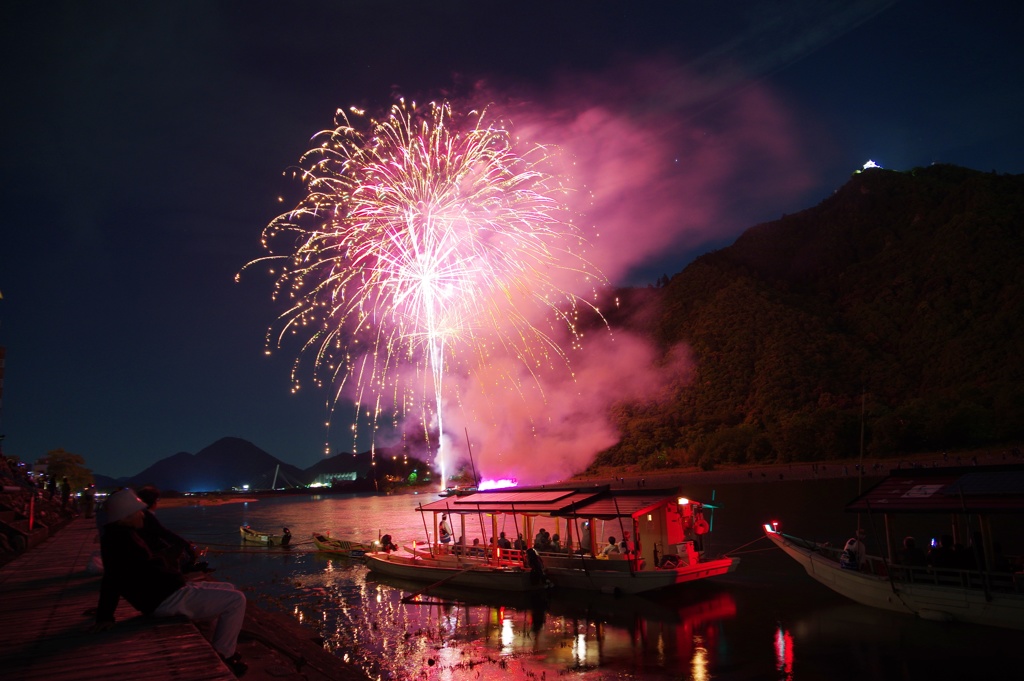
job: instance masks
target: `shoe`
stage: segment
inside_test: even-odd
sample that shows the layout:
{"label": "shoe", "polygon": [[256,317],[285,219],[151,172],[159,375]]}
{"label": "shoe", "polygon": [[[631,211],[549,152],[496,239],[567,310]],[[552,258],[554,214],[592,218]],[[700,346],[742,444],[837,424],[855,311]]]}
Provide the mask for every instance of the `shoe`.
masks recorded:
{"label": "shoe", "polygon": [[240,653],[237,653],[227,658],[220,656],[223,661],[237,678],[244,676],[248,669],[248,665],[242,662]]}

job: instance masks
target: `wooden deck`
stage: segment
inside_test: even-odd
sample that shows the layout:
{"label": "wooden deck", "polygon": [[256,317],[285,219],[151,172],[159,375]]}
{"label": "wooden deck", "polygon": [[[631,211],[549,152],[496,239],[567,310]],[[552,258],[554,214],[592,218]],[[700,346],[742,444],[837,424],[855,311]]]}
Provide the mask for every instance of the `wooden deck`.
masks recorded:
{"label": "wooden deck", "polygon": [[172,679],[195,681],[234,681],[234,677],[195,625],[183,618],[144,618],[122,600],[116,615],[118,623],[111,631],[90,633],[99,594],[100,577],[86,572],[91,554],[99,549],[94,520],[78,518],[54,536],[0,568],[0,676],[7,681],[47,680],[58,678],[64,681],[105,681],[109,679],[161,681]]}

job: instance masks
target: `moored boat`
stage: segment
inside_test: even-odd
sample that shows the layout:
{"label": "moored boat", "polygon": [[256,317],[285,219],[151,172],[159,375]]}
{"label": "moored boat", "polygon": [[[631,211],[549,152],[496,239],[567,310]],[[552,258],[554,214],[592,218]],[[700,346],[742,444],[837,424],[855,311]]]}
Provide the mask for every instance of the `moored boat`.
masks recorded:
{"label": "moored boat", "polygon": [[[709,550],[710,525],[704,517],[706,505],[681,496],[677,490],[614,490],[609,486],[500,489],[447,498],[418,507],[426,527],[431,517],[433,532],[426,542],[399,552],[367,554],[369,570],[404,579],[506,591],[524,591],[550,587],[611,593],[643,593],[734,571],[739,559],[726,556],[712,557]],[[461,538],[455,542],[439,529],[448,515],[461,525],[452,534]],[[484,541],[474,544],[466,541],[467,532],[478,525]],[[624,540],[602,550],[598,537],[604,535]],[[514,530],[517,542],[513,544],[498,524]],[[544,527],[554,526],[553,536]]]}
{"label": "moored boat", "polygon": [[[1024,466],[990,466],[982,467],[897,470],[847,506],[848,511],[883,515],[885,550],[879,555],[865,555],[852,564],[841,548],[783,533],[776,522],[763,525],[765,536],[803,567],[808,575],[839,594],[864,605],[914,615],[926,619],[986,625],[1024,630],[1024,573],[1021,566],[1001,554],[999,541],[994,538],[993,527],[1016,525],[1012,532],[1017,537],[1024,510]],[[938,550],[929,557],[897,550],[893,530],[899,515],[932,515],[952,524],[950,535],[936,542]],[[946,546],[943,554],[941,545],[951,542],[957,549]]]}
{"label": "moored boat", "polygon": [[358,542],[335,538],[319,533],[313,532],[312,539],[318,551],[351,557],[361,557],[367,552],[374,550],[373,543]]}
{"label": "moored boat", "polygon": [[257,531],[247,525],[239,526],[242,540],[249,543],[261,544],[267,546],[288,546],[291,539],[291,534],[288,528],[283,528],[282,534],[275,534]]}

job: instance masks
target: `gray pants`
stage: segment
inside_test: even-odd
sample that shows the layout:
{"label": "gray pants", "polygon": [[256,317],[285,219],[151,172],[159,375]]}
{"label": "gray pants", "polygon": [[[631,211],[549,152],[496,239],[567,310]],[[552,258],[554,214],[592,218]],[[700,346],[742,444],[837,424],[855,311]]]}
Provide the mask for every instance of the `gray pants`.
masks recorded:
{"label": "gray pants", "polygon": [[184,615],[191,620],[217,619],[212,644],[215,650],[223,657],[227,658],[235,653],[238,636],[243,624],[246,606],[246,599],[244,594],[229,583],[208,581],[188,582],[188,583],[165,599],[152,614],[156,616]]}

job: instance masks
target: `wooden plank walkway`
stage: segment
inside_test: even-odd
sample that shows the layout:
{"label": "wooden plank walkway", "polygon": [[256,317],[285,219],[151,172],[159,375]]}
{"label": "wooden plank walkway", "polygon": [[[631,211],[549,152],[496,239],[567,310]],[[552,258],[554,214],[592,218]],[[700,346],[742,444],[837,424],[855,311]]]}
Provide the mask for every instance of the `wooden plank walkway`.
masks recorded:
{"label": "wooden plank walkway", "polygon": [[86,573],[91,554],[99,548],[94,520],[79,518],[42,543],[0,568],[0,676],[6,681],[50,680],[58,677],[63,681],[106,681],[110,679],[126,679],[210,681],[232,681],[236,679],[194,624],[183,618],[144,618],[122,600],[116,614],[117,626],[103,633],[90,633],[100,588],[100,577]]}

